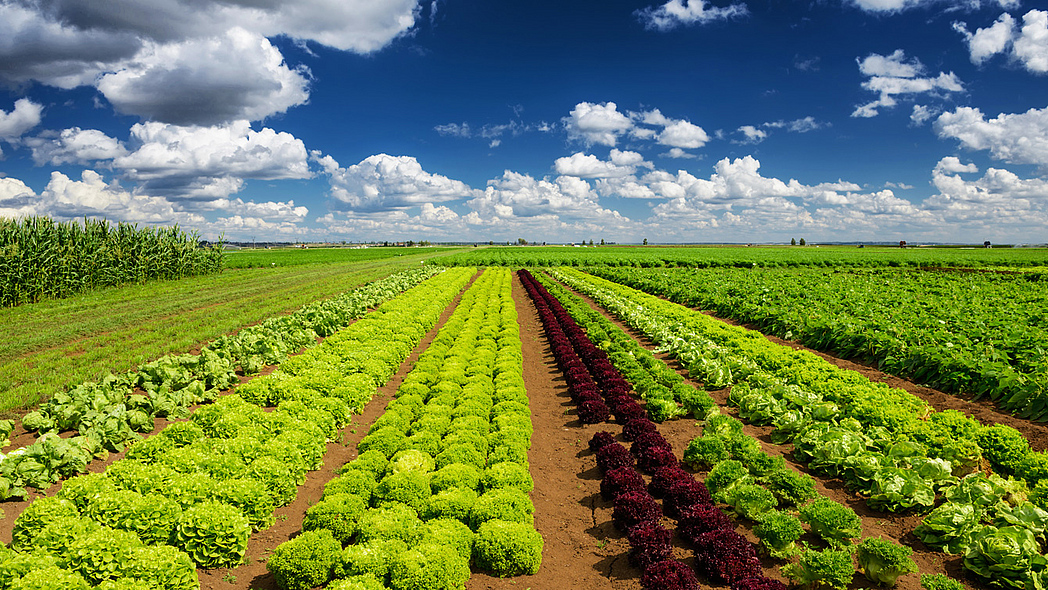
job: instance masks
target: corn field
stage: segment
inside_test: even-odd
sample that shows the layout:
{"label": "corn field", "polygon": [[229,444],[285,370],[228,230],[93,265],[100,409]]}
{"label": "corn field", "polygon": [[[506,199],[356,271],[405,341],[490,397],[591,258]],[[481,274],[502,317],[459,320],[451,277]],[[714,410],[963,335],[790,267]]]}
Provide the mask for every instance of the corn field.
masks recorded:
{"label": "corn field", "polygon": [[223,256],[220,246],[206,248],[199,247],[196,234],[187,234],[176,226],[139,228],[136,224],[119,223],[114,225],[104,220],[85,219],[81,221],[57,222],[47,217],[27,217],[19,219],[0,218],[0,306],[7,307],[52,298],[61,298],[99,287],[142,282],[155,279],[174,279],[217,272],[223,267]]}

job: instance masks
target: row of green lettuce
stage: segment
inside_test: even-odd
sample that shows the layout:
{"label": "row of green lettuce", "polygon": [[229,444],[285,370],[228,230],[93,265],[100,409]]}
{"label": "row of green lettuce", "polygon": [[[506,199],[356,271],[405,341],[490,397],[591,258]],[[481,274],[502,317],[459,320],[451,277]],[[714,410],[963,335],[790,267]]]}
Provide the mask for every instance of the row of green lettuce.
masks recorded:
{"label": "row of green lettuce", "polygon": [[[15,520],[11,547],[0,550],[0,588],[18,589],[141,588],[171,590],[199,589],[195,568],[232,567],[242,562],[251,532],[267,528],[273,521],[274,509],[292,502],[308,471],[321,467],[328,442],[395,372],[474,273],[473,269],[453,269],[442,273],[380,306],[368,315],[281,366],[276,372],[244,385],[241,390],[195,410],[188,421],[173,422],[156,435],[130,445],[125,457],[112,463],[104,472],[68,478],[55,496],[36,499]],[[373,363],[360,363],[363,358],[378,360]],[[256,394],[265,388],[266,399]]]}
{"label": "row of green lettuce", "polygon": [[[881,585],[894,586],[900,576],[918,571],[909,548],[881,538],[868,538],[852,547],[852,541],[861,537],[861,520],[852,509],[819,494],[814,478],[791,469],[782,457],[767,454],[757,439],[744,433],[742,422],[720,412],[720,408],[707,392],[697,390],[663,361],[656,358],[633,338],[572,292],[545,276],[538,278],[585,330],[590,340],[607,352],[615,367],[626,375],[636,391],[644,398],[650,417],[658,422],[681,416],[694,416],[702,421],[703,434],[693,439],[684,452],[683,462],[706,476],[704,482],[716,502],[725,504],[739,517],[749,522],[763,549],[772,558],[790,562],[782,567],[783,574],[800,584],[843,590],[851,583],[856,572],[856,562],[867,579]],[[806,532],[824,541],[824,547],[798,546],[797,542]]]}
{"label": "row of green lettuce", "polygon": [[[45,489],[60,479],[84,472],[87,464],[95,458],[104,458],[109,451],[120,452],[128,444],[141,438],[138,433],[153,431],[156,418],[186,418],[190,406],[215,399],[221,390],[228,389],[238,382],[237,371],[245,375],[257,373],[262,367],[282,363],[291,352],[316,344],[318,338],[328,336],[345,327],[378,304],[391,298],[440,271],[441,267],[426,267],[397,273],[330,299],[310,304],[288,315],[270,319],[209,343],[199,354],[168,355],[121,375],[110,375],[98,382],[85,383],[55,395],[37,410],[26,415],[21,422],[28,431],[40,431],[41,436],[34,444],[0,458],[0,499],[26,498],[27,488]],[[361,376],[360,383],[347,385],[365,390],[372,386]],[[77,431],[74,437],[60,438],[58,432]],[[295,359],[295,364],[309,363],[309,359]]]}
{"label": "row of green lettuce", "polygon": [[761,331],[797,341],[812,348],[876,362],[881,369],[946,391],[990,398],[1014,415],[1035,420],[1048,420],[1048,315],[1048,275],[969,272],[927,272],[876,270],[829,271],[816,269],[764,270],[719,269],[667,271],[644,269],[596,268],[593,274],[692,307],[710,310],[722,316],[753,324]]}
{"label": "row of green lettuce", "polygon": [[458,307],[406,377],[393,400],[358,445],[358,457],[340,468],[338,477],[327,483],[322,500],[309,509],[303,523],[303,533],[278,548],[266,564],[282,590],[303,590],[325,584],[331,590],[449,590],[463,588],[473,566],[502,577],[536,573],[541,562],[542,536],[533,528],[533,506],[528,494],[533,487],[528,460],[532,427],[522,375],[522,354],[516,310],[510,294],[512,273],[505,269],[488,269],[463,296]]}
{"label": "row of green lettuce", "polygon": [[[728,401],[739,408],[740,418],[755,424],[774,426],[769,436],[777,444],[793,443],[794,455],[820,475],[839,478],[862,495],[872,510],[931,512],[914,533],[928,545],[955,552],[963,551],[965,567],[996,585],[1016,588],[1048,582],[1048,565],[1042,546],[1048,524],[1048,455],[1032,451],[1027,440],[1015,429],[1002,425],[984,426],[969,416],[953,410],[937,412],[916,396],[835,367],[814,354],[771,343],[759,333],[728,325],[700,313],[617,284],[568,269],[551,272],[558,279],[583,292],[675,355],[694,377],[711,389],[732,386]],[[994,471],[988,475],[981,470],[988,464]]]}

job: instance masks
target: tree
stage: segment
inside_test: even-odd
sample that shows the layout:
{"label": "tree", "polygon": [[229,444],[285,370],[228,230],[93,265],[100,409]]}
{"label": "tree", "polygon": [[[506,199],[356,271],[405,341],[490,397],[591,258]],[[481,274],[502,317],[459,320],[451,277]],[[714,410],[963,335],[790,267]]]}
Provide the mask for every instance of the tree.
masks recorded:
{"label": "tree", "polygon": [[517,240],[517,244],[523,246],[528,244],[527,240],[523,238],[518,238]]}
{"label": "tree", "polygon": [[589,241],[589,245],[592,246],[594,245],[594,243],[593,239],[590,239]]}
{"label": "tree", "polygon": [[602,238],[600,243],[601,245],[605,245],[605,240]]}
{"label": "tree", "polygon": [[797,241],[796,238],[791,238],[791,244],[792,246],[796,246],[797,245]]}
{"label": "tree", "polygon": [[806,242],[804,238],[801,238],[799,242],[800,247],[801,246],[805,246],[806,244]]}
{"label": "tree", "polygon": [[647,238],[644,238],[643,241],[643,245],[648,245],[648,241]]}

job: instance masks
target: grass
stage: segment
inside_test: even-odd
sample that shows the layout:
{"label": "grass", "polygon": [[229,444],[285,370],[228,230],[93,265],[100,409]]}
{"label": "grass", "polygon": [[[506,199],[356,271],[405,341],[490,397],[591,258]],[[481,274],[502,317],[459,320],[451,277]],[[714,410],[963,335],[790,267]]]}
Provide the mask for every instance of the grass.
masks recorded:
{"label": "grass", "polygon": [[403,256],[368,260],[228,270],[216,275],[104,289],[68,298],[0,310],[0,325],[5,326],[0,336],[0,413],[10,416],[26,410],[64,388],[103,377],[106,373],[126,371],[167,354],[188,352],[221,335],[335,295],[433,257],[434,251],[403,250]]}
{"label": "grass", "polygon": [[327,264],[341,262],[357,262],[395,258],[407,256],[414,257],[421,255],[425,258],[458,249],[445,247],[407,248],[402,247],[371,247],[367,248],[309,248],[245,249],[225,252],[225,268],[254,268],[310,264]]}

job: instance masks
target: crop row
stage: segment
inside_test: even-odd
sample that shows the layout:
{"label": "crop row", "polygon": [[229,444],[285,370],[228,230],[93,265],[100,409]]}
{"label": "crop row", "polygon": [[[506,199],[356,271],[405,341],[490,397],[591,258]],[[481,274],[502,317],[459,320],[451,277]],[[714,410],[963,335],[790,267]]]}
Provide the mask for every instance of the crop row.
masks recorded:
{"label": "crop row", "polygon": [[502,577],[536,573],[541,562],[542,538],[533,528],[533,506],[528,494],[534,486],[527,463],[532,427],[522,375],[521,345],[516,311],[510,294],[511,273],[503,269],[489,269],[477,279],[431,344],[424,351],[386,409],[358,445],[358,457],[345,465],[325,487],[323,499],[309,510],[303,523],[303,534],[280,546],[266,564],[284,590],[302,590],[330,582],[329,589],[443,590],[461,588],[470,575],[470,565]]}
{"label": "crop row", "polygon": [[[177,590],[199,588],[195,568],[229,567],[242,561],[250,531],[265,529],[273,520],[273,510],[292,501],[307,472],[320,467],[328,442],[348,420],[352,407],[374,394],[375,383],[389,378],[472,275],[472,269],[456,269],[436,276],[395,299],[296,358],[295,372],[277,371],[282,377],[272,378],[277,408],[270,412],[236,394],[221,397],[217,402],[197,409],[187,421],[172,423],[158,434],[130,445],[126,457],[111,464],[103,474],[88,474],[67,479],[56,496],[42,498],[29,505],[15,521],[11,551],[0,552],[0,586],[16,588],[85,588],[96,585],[108,589],[150,587]],[[333,373],[365,375],[372,391],[344,389],[324,380]],[[361,367],[360,358],[380,358],[380,365]],[[304,358],[315,362],[317,372],[312,371]]]}
{"label": "crop row", "polygon": [[687,415],[700,419],[716,404],[709,395],[689,384],[671,367],[638,344],[636,340],[561,285],[540,274],[537,279],[568,313],[575,322],[584,329],[586,337],[599,349],[605,351],[610,362],[627,380],[643,399],[650,419],[660,423],[666,420]]}
{"label": "crop row", "polygon": [[[237,383],[237,370],[250,375],[267,365],[280,364],[289,353],[306,346],[314,346],[318,337],[329,336],[361,316],[370,309],[442,270],[438,266],[400,272],[329,300],[313,303],[287,316],[276,317],[229,336],[223,336],[203,348],[200,354],[169,355],[122,375],[110,376],[100,382],[86,383],[55,395],[36,411],[28,413],[21,421],[26,430],[39,431],[43,436],[21,452],[6,455],[0,463],[0,499],[26,497],[26,487],[44,489],[61,478],[83,472],[93,457],[104,457],[109,450],[119,452],[126,444],[139,439],[138,433],[154,430],[154,418],[186,418],[190,406],[214,399],[220,391]],[[349,392],[338,396],[346,398],[347,403],[359,408],[361,399],[369,398],[374,386],[361,376],[354,383],[367,397],[354,399]],[[281,377],[272,377],[241,389],[246,395]],[[312,362],[311,357],[297,359],[282,371],[293,374],[296,366]],[[71,438],[59,438],[58,432],[77,431],[77,435]],[[255,399],[264,405],[276,405]]]}
{"label": "crop row", "polygon": [[[928,516],[916,532],[929,544],[950,549],[950,544],[935,541],[927,529],[935,526],[947,541],[959,535],[965,549],[965,567],[995,583],[1019,587],[1044,574],[1045,562],[1040,545],[1034,540],[1048,522],[1045,506],[1044,454],[1030,451],[1028,442],[1015,430],[1002,425],[984,426],[957,411],[935,412],[915,396],[834,367],[813,354],[776,345],[753,332],[726,325],[701,314],[625,287],[570,271],[553,273],[591,296],[621,318],[673,352],[691,372],[716,389],[734,384],[728,398],[739,407],[739,416],[753,423],[774,425],[771,435],[775,443],[793,442],[796,456],[803,458],[816,473],[840,478],[864,495],[872,510],[930,510],[940,499],[948,502]],[[943,533],[948,517],[960,510],[952,504],[968,505],[969,525]],[[999,474],[1021,476],[1019,480],[976,472],[984,457]],[[954,510],[948,516],[939,510]]]}
{"label": "crop row", "polygon": [[595,268],[595,275],[692,307],[711,310],[723,316],[756,325],[761,331],[801,342],[808,347],[875,362],[882,370],[945,390],[995,399],[1003,409],[1032,420],[1048,420],[1048,359],[1043,352],[1048,346],[1048,293],[1040,276],[988,273],[888,271],[758,270],[716,269],[668,273],[658,270]]}

